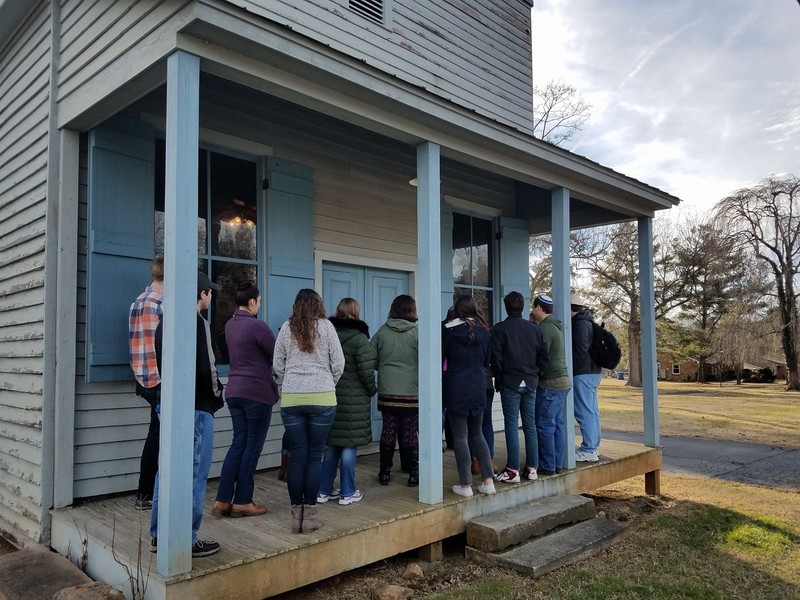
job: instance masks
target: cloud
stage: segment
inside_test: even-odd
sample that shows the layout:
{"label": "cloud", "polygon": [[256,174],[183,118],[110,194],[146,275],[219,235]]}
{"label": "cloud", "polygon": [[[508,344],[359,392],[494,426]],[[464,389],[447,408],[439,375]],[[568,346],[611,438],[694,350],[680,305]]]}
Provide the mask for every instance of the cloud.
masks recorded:
{"label": "cloud", "polygon": [[[575,85],[593,106],[593,114],[571,149],[605,165],[670,192],[695,205],[708,207],[731,191],[755,183],[774,172],[797,172],[800,168],[800,72],[797,67],[800,39],[796,32],[800,18],[799,6],[789,1],[753,2],[746,0],[652,0],[643,3],[637,0],[584,0],[579,4],[550,0],[537,0],[534,10],[534,82],[539,85],[558,77]],[[556,69],[542,69],[542,60],[551,61]],[[547,50],[537,50],[540,41],[547,42]],[[540,26],[548,31],[539,38]]]}

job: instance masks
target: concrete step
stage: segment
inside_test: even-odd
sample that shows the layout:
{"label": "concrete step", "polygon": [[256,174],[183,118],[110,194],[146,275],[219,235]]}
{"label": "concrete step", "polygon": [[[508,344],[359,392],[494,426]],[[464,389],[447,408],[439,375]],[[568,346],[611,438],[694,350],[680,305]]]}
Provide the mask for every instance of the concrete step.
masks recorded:
{"label": "concrete step", "polygon": [[627,524],[602,518],[596,518],[565,527],[505,551],[493,553],[469,547],[466,548],[466,556],[472,560],[488,565],[509,568],[530,576],[537,577],[554,570],[586,559],[598,553],[629,532]]}
{"label": "concrete step", "polygon": [[504,549],[521,543],[533,537],[542,535],[558,526],[594,518],[596,513],[593,499],[578,495],[545,497],[529,504],[514,507],[479,517],[471,521],[467,527],[467,544],[480,550],[492,552]]}
{"label": "concrete step", "polygon": [[23,549],[0,557],[0,600],[40,600],[52,598],[55,593],[65,588],[83,584],[91,584],[92,580],[67,559],[53,552],[36,549]]}

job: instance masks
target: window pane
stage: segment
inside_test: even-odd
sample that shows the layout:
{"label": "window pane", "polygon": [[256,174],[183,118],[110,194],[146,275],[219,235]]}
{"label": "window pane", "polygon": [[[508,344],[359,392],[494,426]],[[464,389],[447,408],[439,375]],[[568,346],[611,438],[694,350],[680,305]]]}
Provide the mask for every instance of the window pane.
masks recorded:
{"label": "window pane", "polygon": [[247,280],[257,281],[257,265],[250,265],[217,261],[212,261],[212,281],[220,285],[221,289],[213,292],[210,314],[211,331],[214,338],[218,361],[221,364],[228,364],[227,346],[224,339],[224,326],[237,308],[234,299],[234,293],[239,282]]}
{"label": "window pane", "polygon": [[493,294],[491,291],[479,289],[472,289],[472,295],[477,305],[479,311],[487,323],[489,325],[493,324],[493,313],[492,309],[493,305]]}
{"label": "window pane", "polygon": [[492,222],[487,220],[472,218],[472,285],[476,285],[488,287],[492,286],[491,259],[492,235]]}
{"label": "window pane", "polygon": [[211,179],[210,184],[212,223],[212,253],[217,256],[257,260],[257,213],[256,204],[257,188],[255,163],[211,152]]}
{"label": "window pane", "polygon": [[454,283],[467,284],[471,284],[470,242],[471,238],[470,223],[471,219],[468,216],[454,212],[453,217],[453,240],[452,238],[454,252],[453,259],[453,273]]}

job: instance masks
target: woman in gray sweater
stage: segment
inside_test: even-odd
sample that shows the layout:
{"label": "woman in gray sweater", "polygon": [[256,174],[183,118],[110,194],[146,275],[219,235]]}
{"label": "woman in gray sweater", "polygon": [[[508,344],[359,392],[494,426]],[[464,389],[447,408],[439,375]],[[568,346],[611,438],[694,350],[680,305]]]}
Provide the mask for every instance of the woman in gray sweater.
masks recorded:
{"label": "woman in gray sweater", "polygon": [[309,533],[319,528],[321,524],[317,517],[317,497],[319,489],[322,456],[327,437],[336,413],[336,384],[344,371],[344,355],[335,329],[327,318],[321,297],[313,289],[302,289],[296,296],[291,317],[280,329],[274,351],[273,370],[282,382],[281,415],[286,432],[289,455],[287,482],[292,508],[291,532],[296,533]]}

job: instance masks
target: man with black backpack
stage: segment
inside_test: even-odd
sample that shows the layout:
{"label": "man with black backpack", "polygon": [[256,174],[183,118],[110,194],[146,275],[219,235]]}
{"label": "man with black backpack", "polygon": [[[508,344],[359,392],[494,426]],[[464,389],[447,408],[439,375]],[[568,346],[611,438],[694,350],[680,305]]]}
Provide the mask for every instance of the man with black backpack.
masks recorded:
{"label": "man with black backpack", "polygon": [[582,437],[582,442],[575,456],[577,462],[597,462],[599,458],[598,448],[601,440],[600,422],[597,392],[601,379],[601,368],[594,359],[591,352],[594,333],[594,322],[591,313],[585,308],[586,302],[575,294],[571,294],[572,334],[573,388],[575,418],[579,425]]}

